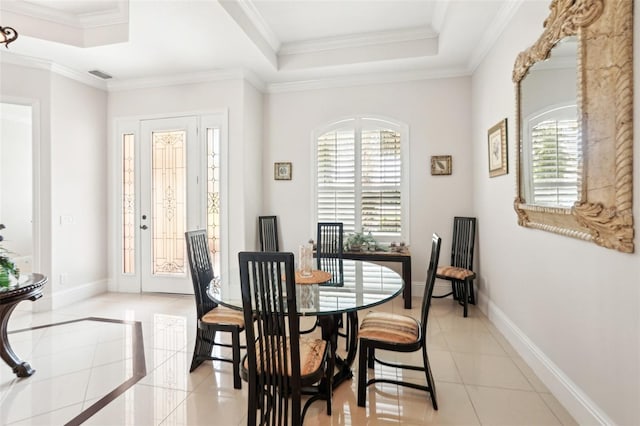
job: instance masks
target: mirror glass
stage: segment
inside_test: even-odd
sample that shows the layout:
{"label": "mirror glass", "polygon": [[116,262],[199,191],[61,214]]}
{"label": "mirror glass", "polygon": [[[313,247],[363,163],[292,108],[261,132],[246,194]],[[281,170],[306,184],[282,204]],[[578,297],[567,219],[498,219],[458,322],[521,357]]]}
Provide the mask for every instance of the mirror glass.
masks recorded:
{"label": "mirror glass", "polygon": [[581,134],[579,126],[577,102],[577,36],[564,37],[552,49],[548,59],[534,64],[520,83],[520,129],[522,148],[522,183],[520,196],[527,204],[541,206],[569,208],[580,199],[581,168],[579,163],[581,156]]}

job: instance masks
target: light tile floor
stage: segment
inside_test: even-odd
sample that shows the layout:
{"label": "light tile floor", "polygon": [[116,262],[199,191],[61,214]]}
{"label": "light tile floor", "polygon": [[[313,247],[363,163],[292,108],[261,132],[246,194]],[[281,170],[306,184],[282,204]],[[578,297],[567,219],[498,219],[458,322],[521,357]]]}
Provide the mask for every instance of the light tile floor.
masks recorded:
{"label": "light tile floor", "polygon": [[[4,363],[0,363],[0,425],[57,425],[69,422],[129,378],[133,372],[133,345],[132,326],[87,320],[24,331],[19,330],[89,317],[139,321],[142,325],[147,375],[83,423],[89,425],[246,425],[246,383],[241,391],[233,389],[230,364],[206,362],[192,373],[188,373],[195,336],[195,309],[193,296],[145,295],[107,293],[53,312],[30,313],[28,302],[23,302],[11,318],[8,329],[16,331],[9,336],[16,353],[37,370],[31,378],[17,379]],[[551,394],[491,323],[472,305],[468,318],[463,318],[461,308],[450,299],[434,299],[429,322],[429,355],[436,382],[439,410],[434,411],[426,392],[377,383],[367,389],[367,408],[358,407],[356,401],[356,380],[342,384],[334,393],[332,417],[326,416],[324,402],[313,403],[307,415],[304,425],[330,425],[393,424],[414,425],[435,424],[462,425],[576,425],[575,421]],[[418,316],[420,301],[415,298],[412,311],[403,309],[400,298],[375,309]],[[401,372],[377,366],[374,374],[410,377],[419,382],[424,377],[414,372]],[[417,354],[392,355],[398,360],[420,363],[422,358]]]}

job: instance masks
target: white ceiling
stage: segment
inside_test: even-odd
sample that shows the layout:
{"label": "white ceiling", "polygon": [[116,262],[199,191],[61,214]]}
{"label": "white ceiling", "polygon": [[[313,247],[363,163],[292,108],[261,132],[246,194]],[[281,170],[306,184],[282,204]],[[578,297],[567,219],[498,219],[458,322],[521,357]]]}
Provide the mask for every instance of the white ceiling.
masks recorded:
{"label": "white ceiling", "polygon": [[[241,72],[267,88],[323,81],[355,81],[376,78],[421,78],[470,74],[523,0],[239,0],[235,1],[197,0],[1,0],[0,5],[0,25],[13,27],[19,34],[19,38],[0,54],[0,61],[20,61],[28,57],[51,63],[98,86],[115,89],[153,81],[172,80]],[[86,73],[96,68],[114,77],[105,82]]]}

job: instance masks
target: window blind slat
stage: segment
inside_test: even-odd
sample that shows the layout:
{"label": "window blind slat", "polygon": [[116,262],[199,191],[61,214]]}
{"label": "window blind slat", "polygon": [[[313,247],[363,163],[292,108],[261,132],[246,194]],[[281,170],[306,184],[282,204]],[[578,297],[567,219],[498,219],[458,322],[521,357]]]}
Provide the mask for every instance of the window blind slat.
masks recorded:
{"label": "window blind slat", "polygon": [[[356,223],[360,223],[365,232],[371,232],[374,237],[402,237],[401,186],[402,182],[401,137],[399,132],[394,130],[364,127],[360,132],[360,152],[356,153],[356,129],[327,132],[317,138],[317,215],[319,221],[343,221],[345,232],[354,232]],[[360,157],[360,168],[356,170],[356,155]],[[359,181],[360,193],[356,194],[356,186]]]}
{"label": "window blind slat", "polygon": [[571,206],[578,198],[578,161],[576,160],[578,152],[578,124],[576,119],[547,119],[534,125],[531,132],[532,168],[532,180],[534,203],[542,205],[550,205]]}

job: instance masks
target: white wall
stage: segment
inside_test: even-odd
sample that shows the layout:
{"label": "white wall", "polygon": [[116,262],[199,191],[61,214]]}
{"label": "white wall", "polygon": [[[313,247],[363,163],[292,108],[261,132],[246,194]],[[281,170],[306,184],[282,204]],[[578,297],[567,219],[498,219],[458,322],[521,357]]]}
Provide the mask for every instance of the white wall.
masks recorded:
{"label": "white wall", "polygon": [[[408,124],[410,134],[410,162],[411,212],[410,237],[414,286],[424,283],[431,234],[437,231],[444,239],[443,253],[449,253],[453,215],[472,215],[470,139],[470,78],[432,80],[284,93],[268,94],[266,105],[264,161],[262,174],[265,199],[263,214],[278,215],[283,250],[296,252],[298,245],[315,238],[316,228],[313,219],[311,192],[313,182],[312,157],[313,150],[312,131],[335,120],[349,116],[367,114],[386,117]],[[430,176],[430,159],[431,155],[453,155],[453,174],[449,176]],[[273,176],[273,162],[292,162],[292,181],[274,181]]]}
{"label": "white wall", "polygon": [[[52,274],[49,282],[55,291],[68,292],[74,287],[92,283],[100,283],[108,278],[106,243],[107,239],[107,182],[106,115],[107,93],[56,74],[52,74],[51,119],[51,159],[53,243],[52,258],[53,263]],[[69,223],[63,224],[63,216]],[[100,284],[105,291],[105,282]]]}
{"label": "white wall", "polygon": [[[31,132],[32,112],[30,106],[4,103],[0,105],[0,222],[8,226],[2,233],[4,240],[1,245],[11,252],[11,257],[28,258],[32,256],[32,143],[32,136]],[[26,271],[21,267],[22,272]]]}
{"label": "white wall", "polygon": [[[24,66],[0,61],[0,101],[31,105],[33,113],[33,147],[34,195],[33,218],[36,245],[34,255],[33,269],[46,275],[50,280],[44,291],[45,297],[37,302],[37,309],[44,310],[64,305],[106,288],[106,251],[103,243],[106,239],[106,168],[104,161],[106,154],[106,93],[40,68],[43,64]],[[62,215],[72,217],[73,224],[62,227],[59,220]],[[60,284],[60,273],[67,273],[64,285]]]}
{"label": "white wall", "polygon": [[[640,248],[636,237],[636,254],[623,254],[582,241],[518,226],[513,208],[515,193],[515,148],[514,90],[511,74],[517,54],[531,45],[542,31],[542,24],[548,13],[548,2],[525,2],[474,74],[472,80],[472,125],[474,207],[479,223],[479,285],[482,308],[506,335],[552,391],[581,424],[604,423],[626,425],[640,425]],[[509,153],[509,175],[489,179],[487,169],[486,130],[504,117],[508,117]],[[635,223],[639,226],[640,173],[634,173]],[[636,130],[634,154],[640,159],[640,136]],[[639,55],[638,30],[635,30],[634,55]],[[636,60],[635,85],[640,88],[640,74]],[[636,106],[634,116],[635,123],[640,123],[640,111]],[[638,8],[635,9],[636,29],[638,24]]]}
{"label": "white wall", "polygon": [[[34,248],[34,258],[33,267],[35,271],[41,272],[50,277],[52,268],[51,259],[52,242],[51,235],[51,152],[50,134],[51,73],[46,70],[9,64],[0,59],[0,101],[28,105],[32,105],[33,142],[34,198],[33,215],[35,239],[38,243]],[[45,297],[36,302],[36,310],[46,310],[52,307],[52,285],[46,285],[43,291]]]}
{"label": "white wall", "polygon": [[[257,227],[257,216],[261,215],[263,201],[262,188],[260,184],[264,165],[262,164],[264,135],[263,130],[263,110],[264,102],[263,95],[250,84],[245,82],[243,86],[244,138],[245,143],[243,164],[254,165],[253,167],[245,167],[244,172],[245,186],[245,223],[247,224],[245,244],[245,250],[259,250]],[[230,262],[236,262],[237,258],[232,258]]]}

